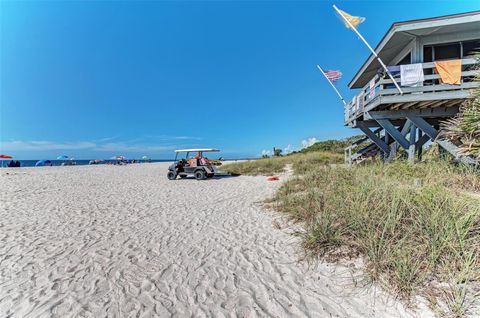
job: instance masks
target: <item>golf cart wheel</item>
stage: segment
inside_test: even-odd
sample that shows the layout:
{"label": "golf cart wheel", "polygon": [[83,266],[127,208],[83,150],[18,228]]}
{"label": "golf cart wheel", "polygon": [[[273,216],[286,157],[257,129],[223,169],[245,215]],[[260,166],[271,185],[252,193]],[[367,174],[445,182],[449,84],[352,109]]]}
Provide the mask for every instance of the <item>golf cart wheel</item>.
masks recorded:
{"label": "golf cart wheel", "polygon": [[197,180],[204,180],[206,177],[205,172],[201,170],[199,170],[195,172],[194,175]]}
{"label": "golf cart wheel", "polygon": [[169,171],[167,174],[167,178],[170,180],[174,180],[176,179],[176,175],[173,171]]}

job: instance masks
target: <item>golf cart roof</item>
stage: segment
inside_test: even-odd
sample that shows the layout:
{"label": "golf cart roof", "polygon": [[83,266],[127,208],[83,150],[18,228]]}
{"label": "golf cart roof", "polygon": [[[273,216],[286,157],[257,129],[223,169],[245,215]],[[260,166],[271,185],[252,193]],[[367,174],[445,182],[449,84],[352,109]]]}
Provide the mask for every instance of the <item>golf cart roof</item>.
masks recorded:
{"label": "golf cart roof", "polygon": [[212,148],[194,148],[190,149],[183,149],[175,150],[176,153],[183,152],[219,152],[220,150]]}

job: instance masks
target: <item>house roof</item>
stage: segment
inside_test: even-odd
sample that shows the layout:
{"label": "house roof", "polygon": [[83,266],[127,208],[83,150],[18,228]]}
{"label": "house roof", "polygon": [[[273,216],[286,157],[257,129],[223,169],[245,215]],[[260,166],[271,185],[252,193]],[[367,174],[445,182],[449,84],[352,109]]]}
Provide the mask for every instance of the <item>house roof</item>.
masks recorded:
{"label": "house roof", "polygon": [[[480,38],[480,11],[473,11],[464,13],[421,19],[393,23],[389,30],[383,37],[375,49],[375,51],[386,64],[387,64],[418,36],[435,35],[439,35],[458,32],[478,32]],[[349,83],[349,88],[360,88],[366,85],[371,78],[373,78],[377,71],[381,66],[372,53]]]}

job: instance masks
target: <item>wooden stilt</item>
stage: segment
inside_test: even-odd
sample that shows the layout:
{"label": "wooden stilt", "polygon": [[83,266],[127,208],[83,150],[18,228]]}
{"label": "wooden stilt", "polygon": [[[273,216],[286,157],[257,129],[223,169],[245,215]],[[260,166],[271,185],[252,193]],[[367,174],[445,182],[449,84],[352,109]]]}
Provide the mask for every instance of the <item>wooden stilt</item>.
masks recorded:
{"label": "wooden stilt", "polygon": [[409,136],[408,158],[408,161],[412,163],[414,162],[415,156],[415,150],[416,132],[416,127],[415,125],[411,125]]}
{"label": "wooden stilt", "polygon": [[415,146],[417,149],[417,157],[418,161],[422,161],[423,143],[419,142],[422,140],[423,134],[421,130],[419,129],[416,131],[418,132],[417,141]]}

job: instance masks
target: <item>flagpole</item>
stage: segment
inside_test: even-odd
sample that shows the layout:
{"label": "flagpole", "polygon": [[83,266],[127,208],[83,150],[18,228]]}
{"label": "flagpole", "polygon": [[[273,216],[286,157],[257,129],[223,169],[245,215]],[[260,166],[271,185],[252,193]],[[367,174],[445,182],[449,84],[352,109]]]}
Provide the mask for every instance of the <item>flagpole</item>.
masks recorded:
{"label": "flagpole", "polygon": [[369,44],[365,39],[351,23],[334,4],[333,7],[336,11],[350,27],[359,37],[362,40],[372,53],[377,59],[388,75],[400,93],[401,94],[403,94],[403,92],[391,73],[388,70],[386,66],[380,58],[376,53],[375,51]]}
{"label": "flagpole", "polygon": [[335,91],[345,106],[347,104],[338,90],[326,75],[322,69],[318,64],[317,67],[327,80]]}

